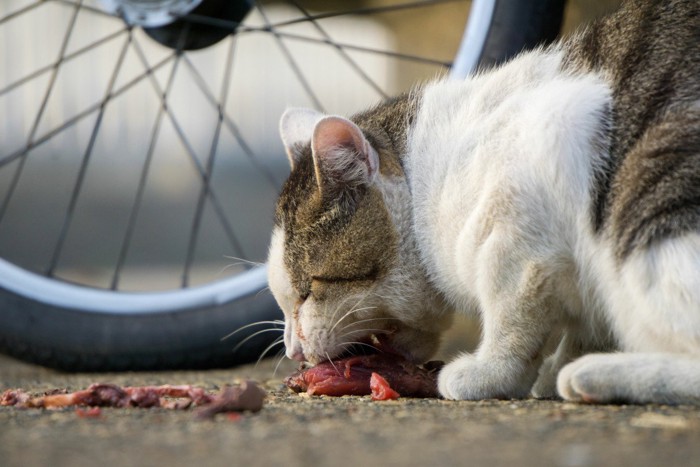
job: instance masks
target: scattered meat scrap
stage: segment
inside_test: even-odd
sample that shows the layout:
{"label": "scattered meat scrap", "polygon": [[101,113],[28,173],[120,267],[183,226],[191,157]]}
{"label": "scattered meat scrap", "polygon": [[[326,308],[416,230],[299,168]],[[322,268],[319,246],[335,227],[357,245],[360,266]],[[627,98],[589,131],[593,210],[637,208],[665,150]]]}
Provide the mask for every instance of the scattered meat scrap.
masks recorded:
{"label": "scattered meat scrap", "polygon": [[[124,408],[129,407],[142,408],[159,407],[178,410],[186,409],[193,405],[198,407],[197,418],[212,418],[216,413],[236,411],[260,411],[266,394],[254,381],[246,381],[237,386],[227,386],[218,394],[211,394],[201,388],[188,385],[172,386],[171,385],[122,387],[114,384],[96,383],[83,390],[69,392],[58,390],[50,391],[40,396],[35,396],[20,389],[6,390],[0,396],[0,406],[14,406],[24,408],[59,408],[72,406],[93,408],[106,407]],[[98,417],[101,411],[89,409],[77,412],[80,417]]]}
{"label": "scattered meat scrap", "polygon": [[100,407],[88,407],[90,408],[83,409],[79,408],[75,409],[76,415],[81,418],[97,418],[101,417],[102,413]]}
{"label": "scattered meat scrap", "polygon": [[374,372],[373,372],[370,379],[371,398],[376,401],[391,400],[399,399],[400,394],[392,389],[386,380],[380,375]]}
{"label": "scattered meat scrap", "polygon": [[256,412],[262,409],[264,399],[266,395],[265,391],[252,381],[245,381],[239,386],[228,386],[223,389],[220,394],[215,396],[206,404],[199,408],[196,414],[197,418],[211,418],[218,413],[248,411]]}
{"label": "scattered meat scrap", "polygon": [[429,362],[422,366],[418,366],[411,362],[396,355],[380,353],[376,354],[350,357],[323,362],[311,368],[299,370],[285,379],[285,384],[295,392],[305,392],[309,394],[334,396],[353,395],[369,395],[373,393],[371,382],[373,372],[384,381],[375,378],[376,396],[380,399],[398,397],[398,394],[405,397],[438,397],[437,384],[437,374],[443,362]]}

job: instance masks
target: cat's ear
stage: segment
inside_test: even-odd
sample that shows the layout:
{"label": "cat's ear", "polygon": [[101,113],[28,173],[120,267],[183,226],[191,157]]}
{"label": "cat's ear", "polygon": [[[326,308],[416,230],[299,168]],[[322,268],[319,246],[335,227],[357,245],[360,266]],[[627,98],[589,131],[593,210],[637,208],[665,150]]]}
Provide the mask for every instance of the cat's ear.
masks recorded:
{"label": "cat's ear", "polygon": [[363,185],[369,185],[374,179],[379,167],[379,161],[378,154],[365,137],[361,129],[351,121],[341,117],[333,116],[327,116],[318,121],[314,130],[311,144],[317,180],[322,191],[326,188],[353,188]]}
{"label": "cat's ear", "polygon": [[289,108],[283,114],[280,120],[279,128],[281,137],[292,168],[293,169],[301,155],[299,151],[301,147],[310,143],[317,122],[323,118],[324,114],[315,110],[303,108]]}

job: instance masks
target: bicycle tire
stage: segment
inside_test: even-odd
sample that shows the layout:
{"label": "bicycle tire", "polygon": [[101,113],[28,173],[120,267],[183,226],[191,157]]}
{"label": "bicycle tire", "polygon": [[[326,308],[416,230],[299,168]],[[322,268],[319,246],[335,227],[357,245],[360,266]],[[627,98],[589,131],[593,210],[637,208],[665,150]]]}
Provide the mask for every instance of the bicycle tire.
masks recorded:
{"label": "bicycle tire", "polygon": [[[481,24],[470,24],[452,70],[452,77],[461,78],[478,69],[485,69],[499,65],[523,51],[551,43],[557,38],[561,28],[566,0],[474,0],[472,10],[484,10],[477,16],[483,19]],[[473,43],[479,43],[482,47],[474,47]]]}
{"label": "bicycle tire", "polygon": [[260,267],[243,276],[236,276],[226,281],[181,291],[144,294],[101,291],[59,282],[29,273],[0,259],[0,272],[5,282],[0,288],[0,302],[2,307],[0,333],[0,351],[19,359],[63,370],[98,371],[147,370],[227,367],[237,363],[254,361],[272,340],[264,335],[254,336],[259,328],[244,329],[236,335],[236,343],[250,338],[250,345],[232,351],[234,344],[222,338],[229,329],[238,329],[251,323],[279,319],[280,313],[272,296],[259,285],[265,282],[266,267]]}
{"label": "bicycle tire", "polygon": [[[216,284],[173,293],[166,301],[169,305],[158,304],[164,293],[126,294],[122,292],[98,291],[40,276],[0,260],[0,352],[31,362],[68,371],[112,371],[227,367],[253,361],[274,343],[269,334],[249,324],[257,322],[274,322],[281,317],[281,312],[266,288],[264,268],[255,268],[231,279],[231,290],[223,300]],[[473,8],[478,4],[488,12],[488,34],[474,38],[467,28],[455,65],[465,50],[481,49],[477,62],[461,67],[461,73],[471,72],[475,67],[492,63],[492,57],[506,57],[525,46],[541,42],[541,24],[527,32],[527,40],[520,34],[505,35],[515,16],[523,24],[540,11],[536,8],[510,10],[505,1],[475,0]],[[93,303],[83,297],[95,293],[111,298]],[[226,333],[239,330],[231,340],[221,339]],[[195,295],[202,292],[197,300],[185,300],[185,294]],[[43,288],[60,293],[40,293]],[[73,298],[65,300],[57,298],[65,295]],[[114,301],[122,305],[108,305]]]}

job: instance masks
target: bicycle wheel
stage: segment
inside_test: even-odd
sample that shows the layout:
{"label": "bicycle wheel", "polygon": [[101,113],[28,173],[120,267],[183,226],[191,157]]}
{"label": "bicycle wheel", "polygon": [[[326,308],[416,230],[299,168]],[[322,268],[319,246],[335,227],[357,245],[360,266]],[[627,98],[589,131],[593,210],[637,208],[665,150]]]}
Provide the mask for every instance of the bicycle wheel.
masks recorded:
{"label": "bicycle wheel", "polygon": [[305,105],[333,113],[351,113],[428,77],[448,71],[456,54],[461,75],[477,66],[498,13],[497,2],[478,0],[471,6],[470,28],[464,29],[471,3],[457,0],[397,2],[258,2],[219,0],[9,0],[0,5],[0,28],[5,66],[0,72],[0,108],[7,117],[0,125],[0,321],[0,351],[33,362],[68,370],[128,370],[222,367],[248,362],[281,346],[280,312],[266,288],[265,256],[276,193],[289,169],[276,133],[277,119],[287,105]]}

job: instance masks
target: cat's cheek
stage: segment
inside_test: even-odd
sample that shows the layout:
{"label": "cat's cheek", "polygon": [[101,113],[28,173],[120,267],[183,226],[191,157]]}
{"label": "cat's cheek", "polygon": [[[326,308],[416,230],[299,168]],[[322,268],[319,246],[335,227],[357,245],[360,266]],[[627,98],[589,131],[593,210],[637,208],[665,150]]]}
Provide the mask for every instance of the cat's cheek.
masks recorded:
{"label": "cat's cheek", "polygon": [[284,263],[284,231],[279,227],[275,227],[273,230],[268,256],[268,284],[273,295],[285,314],[291,313],[294,308],[297,299],[297,295],[292,285],[291,280]]}

